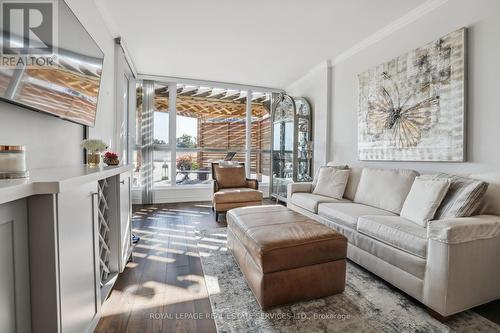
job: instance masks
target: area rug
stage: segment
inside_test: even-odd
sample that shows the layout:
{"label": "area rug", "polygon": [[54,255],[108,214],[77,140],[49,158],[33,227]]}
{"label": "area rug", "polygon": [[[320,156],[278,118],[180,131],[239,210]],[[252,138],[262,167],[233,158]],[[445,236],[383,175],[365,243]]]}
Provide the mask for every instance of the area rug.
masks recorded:
{"label": "area rug", "polygon": [[428,332],[500,332],[500,326],[471,311],[467,311],[455,316],[444,324],[431,317],[421,304],[359,266],[349,261],[347,267],[347,276],[346,287],[343,293],[316,300],[303,302],[292,305],[279,307],[266,311],[261,310],[231,253],[226,246],[226,227],[198,232],[198,247],[214,318],[218,332]]}

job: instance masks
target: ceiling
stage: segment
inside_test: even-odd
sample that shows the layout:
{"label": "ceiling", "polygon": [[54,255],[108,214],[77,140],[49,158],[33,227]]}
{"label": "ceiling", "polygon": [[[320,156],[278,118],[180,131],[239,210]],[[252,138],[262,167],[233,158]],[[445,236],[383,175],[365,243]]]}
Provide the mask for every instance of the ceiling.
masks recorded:
{"label": "ceiling", "polygon": [[254,85],[276,88],[285,88],[313,67],[326,59],[333,58],[423,3],[423,0],[260,0],[245,1],[241,0],[142,0],[95,0],[109,28],[114,35],[122,37],[138,72],[143,74],[160,75]]}

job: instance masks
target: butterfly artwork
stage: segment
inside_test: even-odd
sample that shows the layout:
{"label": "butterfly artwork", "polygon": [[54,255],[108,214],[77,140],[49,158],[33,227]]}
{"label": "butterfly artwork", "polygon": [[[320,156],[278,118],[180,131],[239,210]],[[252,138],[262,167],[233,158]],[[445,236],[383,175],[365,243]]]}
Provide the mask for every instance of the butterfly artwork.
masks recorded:
{"label": "butterfly artwork", "polygon": [[411,93],[409,96],[401,97],[396,85],[388,74],[383,72],[384,81],[389,81],[388,86],[383,86],[378,89],[376,94],[369,99],[368,104],[367,121],[370,133],[375,137],[379,137],[386,132],[395,145],[399,148],[405,148],[416,147],[421,139],[422,133],[430,129],[433,122],[433,116],[437,114],[439,106],[439,96],[424,97],[417,101],[414,101],[416,92]]}
{"label": "butterfly artwork", "polygon": [[460,29],[435,41],[358,75],[360,89],[358,115],[358,155],[360,160],[443,161],[464,161],[465,78],[465,29]]}

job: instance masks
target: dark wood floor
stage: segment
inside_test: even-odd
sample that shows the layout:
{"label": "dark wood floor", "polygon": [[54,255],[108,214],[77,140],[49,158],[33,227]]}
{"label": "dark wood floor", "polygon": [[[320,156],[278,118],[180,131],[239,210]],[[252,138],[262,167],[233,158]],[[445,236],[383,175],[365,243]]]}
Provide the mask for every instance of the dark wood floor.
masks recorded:
{"label": "dark wood floor", "polygon": [[221,222],[217,224],[209,202],[208,203],[163,204],[138,206],[134,207],[133,232],[142,238],[134,248],[133,259],[119,277],[108,299],[102,306],[102,317],[95,332],[216,332],[215,325],[211,315],[211,311],[195,238],[195,230],[200,230],[225,226],[224,218],[220,217]]}
{"label": "dark wood floor", "polygon": [[[226,226],[224,217],[220,217],[221,222],[217,223],[209,203],[182,203],[134,206],[133,232],[141,236],[141,241],[134,247],[133,256],[134,261],[129,263],[124,271],[119,277],[110,296],[102,308],[102,317],[95,332],[119,333],[124,332],[197,332],[208,333],[216,331],[214,322],[211,318],[211,311],[195,238],[195,231]],[[500,325],[500,300],[474,309],[479,313]]]}

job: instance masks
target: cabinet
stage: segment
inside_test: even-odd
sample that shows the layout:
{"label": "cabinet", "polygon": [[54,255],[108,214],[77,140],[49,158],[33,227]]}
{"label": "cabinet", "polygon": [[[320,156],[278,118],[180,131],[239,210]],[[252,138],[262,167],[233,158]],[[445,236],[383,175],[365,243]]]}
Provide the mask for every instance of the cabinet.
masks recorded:
{"label": "cabinet", "polygon": [[272,151],[271,196],[277,200],[286,201],[287,191],[287,184],[293,182],[306,182],[312,180],[311,173],[311,164],[313,151],[312,132],[312,124],[311,109],[309,104],[306,99],[293,97],[281,93],[273,105],[272,116]]}
{"label": "cabinet", "polygon": [[101,301],[99,288],[95,281],[99,275],[98,266],[98,259],[96,255],[96,228],[97,216],[96,208],[97,188],[96,183],[92,182],[63,193],[57,195],[57,220],[58,234],[59,272],[61,312],[61,332],[87,332],[92,322],[98,319]]}
{"label": "cabinet", "polygon": [[131,228],[132,222],[131,189],[131,173],[125,173],[120,175],[119,197],[120,217],[120,230],[121,244],[120,249],[121,249],[119,266],[119,270],[121,273],[124,269],[132,253],[132,232]]}
{"label": "cabinet", "polygon": [[27,333],[31,331],[30,310],[29,260],[28,250],[27,215],[27,204],[25,199],[15,201],[0,205],[0,314],[0,332],[10,332]]}
{"label": "cabinet", "polygon": [[32,170],[28,179],[0,181],[0,332],[19,333],[32,332],[49,333],[81,333],[92,332],[100,319],[102,304],[112,287],[118,275],[123,269],[131,253],[131,230],[130,181],[132,166],[90,168],[86,166]]}
{"label": "cabinet", "polygon": [[97,248],[98,235],[97,226],[97,182],[92,182],[75,187],[62,193],[31,196],[28,200],[29,204],[29,228],[31,284],[32,288],[31,299],[33,332],[87,332],[92,330],[99,317],[101,301],[99,283],[99,268]]}

